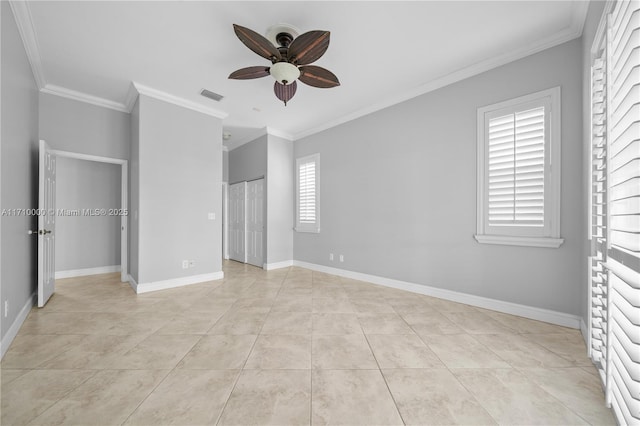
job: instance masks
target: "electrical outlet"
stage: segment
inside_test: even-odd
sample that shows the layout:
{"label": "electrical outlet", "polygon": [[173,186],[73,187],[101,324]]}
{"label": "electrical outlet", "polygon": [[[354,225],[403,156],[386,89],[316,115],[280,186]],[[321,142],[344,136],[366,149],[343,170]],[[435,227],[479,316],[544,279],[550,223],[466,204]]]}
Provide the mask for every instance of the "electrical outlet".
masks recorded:
{"label": "electrical outlet", "polygon": [[8,314],[9,307],[9,303],[8,300],[5,300],[4,307],[4,317],[7,318]]}
{"label": "electrical outlet", "polygon": [[190,268],[195,267],[195,262],[194,260],[190,260],[188,264],[188,265]]}
{"label": "electrical outlet", "polygon": [[342,255],[339,255],[339,260],[340,262],[344,262],[344,255],[340,254]]}
{"label": "electrical outlet", "polygon": [[183,269],[187,269],[189,266],[189,261],[187,260],[183,260],[182,263],[182,267]]}
{"label": "electrical outlet", "polygon": [[208,213],[208,220],[215,220],[215,213],[210,213],[212,212]]}
{"label": "electrical outlet", "polygon": [[329,260],[332,261],[334,260],[334,255],[335,254],[331,253],[329,255]]}

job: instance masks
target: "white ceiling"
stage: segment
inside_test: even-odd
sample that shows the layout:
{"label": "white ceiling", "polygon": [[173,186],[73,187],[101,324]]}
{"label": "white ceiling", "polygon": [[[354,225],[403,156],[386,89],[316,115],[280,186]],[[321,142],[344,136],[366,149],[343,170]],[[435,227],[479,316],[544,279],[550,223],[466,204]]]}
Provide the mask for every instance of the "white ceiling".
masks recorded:
{"label": "white ceiling", "polygon": [[[36,75],[45,91],[83,98],[118,109],[124,109],[132,82],[226,113],[223,127],[233,135],[227,143],[232,147],[264,132],[266,127],[274,134],[294,139],[351,119],[529,54],[580,36],[587,6],[584,1],[479,1],[347,2],[327,1],[305,2],[181,2],[72,2],[46,1],[12,4]],[[272,77],[245,81],[227,80],[229,73],[241,67],[270,63],[245,47],[236,37],[231,26],[234,22],[264,34],[272,24],[289,23],[304,32],[318,29],[331,31],[331,44],[324,56],[314,64],[333,70],[343,85],[332,89],[318,89],[298,83],[298,92],[286,107],[274,96]],[[225,97],[219,104],[198,95],[204,87]]]}

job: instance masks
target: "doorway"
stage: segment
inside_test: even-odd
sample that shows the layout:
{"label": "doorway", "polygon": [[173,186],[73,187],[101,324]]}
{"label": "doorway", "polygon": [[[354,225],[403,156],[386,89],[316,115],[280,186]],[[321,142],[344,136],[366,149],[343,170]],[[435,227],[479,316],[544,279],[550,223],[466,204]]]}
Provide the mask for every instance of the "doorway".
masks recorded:
{"label": "doorway", "polygon": [[264,267],[264,178],[236,183],[229,186],[229,255],[230,259],[260,267]]}
{"label": "doorway", "polygon": [[[119,159],[91,155],[57,150],[51,150],[51,154],[57,157],[80,160],[91,161],[100,163],[115,164],[120,166],[120,208],[110,212],[108,211],[104,214],[112,214],[116,216],[120,216],[120,262],[121,282],[128,282],[128,200],[128,161]],[[97,214],[102,214],[102,212],[98,212]]]}

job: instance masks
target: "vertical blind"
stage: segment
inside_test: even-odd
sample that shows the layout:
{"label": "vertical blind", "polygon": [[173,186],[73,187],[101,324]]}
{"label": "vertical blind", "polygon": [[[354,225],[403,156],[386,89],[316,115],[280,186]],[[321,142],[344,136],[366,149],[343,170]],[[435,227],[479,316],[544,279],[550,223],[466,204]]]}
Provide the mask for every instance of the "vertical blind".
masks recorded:
{"label": "vertical blind", "polygon": [[506,226],[510,225],[527,226],[544,226],[544,171],[545,149],[545,107],[539,107],[490,119],[488,127],[489,137],[489,188],[488,195],[489,225],[494,226]]}
{"label": "vertical blind", "polygon": [[316,161],[308,161],[300,164],[298,169],[299,187],[298,189],[299,193],[299,212],[298,210],[300,224],[316,224]]}
{"label": "vertical blind", "polygon": [[[625,424],[636,424],[640,422],[640,1],[617,1],[611,13],[605,15],[607,29],[600,49],[602,56],[593,62],[592,103],[593,114],[592,149],[593,167],[592,206],[594,210],[592,240],[605,242],[606,254],[592,250],[592,261],[602,255],[603,272],[601,281],[606,286],[605,297],[595,297],[596,281],[592,273],[592,307],[602,303],[606,321],[601,322],[601,330],[597,330],[596,310],[592,309],[591,353],[594,360],[599,362],[606,390],[606,396],[619,422]],[[602,167],[603,175],[599,174],[598,165]]]}

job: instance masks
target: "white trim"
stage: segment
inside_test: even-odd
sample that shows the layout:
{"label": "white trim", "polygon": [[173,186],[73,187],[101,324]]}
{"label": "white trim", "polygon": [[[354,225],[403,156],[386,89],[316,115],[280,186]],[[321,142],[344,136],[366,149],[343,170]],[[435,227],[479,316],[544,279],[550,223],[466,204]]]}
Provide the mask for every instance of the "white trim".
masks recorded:
{"label": "white trim", "polygon": [[127,280],[126,280],[130,285],[130,286],[136,294],[138,285],[136,281],[133,277],[132,275],[128,274],[127,276]]}
{"label": "white trim", "polygon": [[40,92],[48,94],[62,97],[97,106],[102,107],[120,112],[126,113],[130,112],[124,104],[78,91],[51,84],[46,84],[44,87],[40,88]]}
{"label": "white trim", "polygon": [[55,271],[55,279],[60,279],[93,275],[110,273],[121,272],[121,265],[113,265],[111,266],[107,266],[91,268],[75,269],[76,270]]}
{"label": "white trim", "polygon": [[22,325],[26,319],[33,306],[35,306],[37,296],[35,292],[30,295],[30,297],[22,308],[14,321],[0,342],[0,359],[3,358],[8,349],[13,341],[17,335]]}
{"label": "white trim", "polygon": [[28,1],[17,1],[11,0],[9,3],[13,13],[19,33],[23,43],[38,89],[42,89],[46,84],[46,80],[43,69],[39,47],[31,13],[29,6]]}
{"label": "white trim", "polygon": [[590,1],[574,1],[571,5],[571,24],[570,28],[573,33],[577,34],[577,37],[581,37],[582,35],[588,12]]}
{"label": "white trim", "polygon": [[415,293],[426,295],[495,311],[519,316],[575,329],[579,329],[581,318],[576,315],[504,301],[444,289],[377,276],[310,263],[294,260],[293,265],[299,267],[330,274],[358,280]]}
{"label": "white trim", "polygon": [[[202,105],[186,99],[146,86],[133,82],[132,84],[137,92],[146,96],[182,107],[188,109],[208,115],[222,119],[228,118],[228,113]],[[129,96],[127,102],[131,103]],[[135,105],[134,101],[131,106]]]}
{"label": "white trim", "polygon": [[607,28],[607,19],[603,17],[607,17],[612,11],[616,1],[614,0],[607,0],[599,22],[598,26],[596,30],[590,52],[591,54],[591,62],[598,56],[603,44],[605,35]]}
{"label": "white trim", "polygon": [[229,260],[229,233],[228,235],[229,222],[228,218],[229,210],[228,206],[229,200],[229,187],[228,182],[222,182],[223,211],[222,225],[223,227],[223,260]]}
{"label": "white trim", "polygon": [[125,99],[124,104],[128,111],[131,112],[135,106],[139,96],[139,93],[135,86],[133,82],[131,82]]}
{"label": "white trim", "polygon": [[[135,284],[135,291],[139,294],[154,291],[178,287],[210,281],[219,280],[224,278],[224,271],[219,271],[219,272],[204,274],[190,276],[172,279],[152,282]],[[130,280],[130,284],[134,287],[133,283]]]}
{"label": "white trim", "polygon": [[265,128],[267,134],[285,139],[289,141],[293,141],[295,140],[293,135],[289,133],[268,126]]}
{"label": "white trim", "polygon": [[[121,167],[121,204],[120,209],[128,211],[128,160],[86,154],[59,150],[51,150],[52,154],[61,157],[90,161],[120,165]],[[128,221],[129,215],[120,215],[121,220],[120,227],[121,234],[120,238],[121,242],[121,256],[120,260],[121,282],[126,282],[128,279]]]}
{"label": "white trim", "polygon": [[128,160],[126,160],[108,157],[98,156],[93,155],[66,151],[58,150],[51,150],[52,154],[57,156],[74,159],[92,161],[106,163],[123,165],[127,165]]}
{"label": "white trim", "polygon": [[591,357],[590,352],[590,344],[589,333],[588,328],[583,318],[580,318],[580,331],[587,347],[589,353],[589,357]]}
{"label": "white trim", "polygon": [[482,235],[476,234],[474,237],[478,243],[485,244],[504,245],[537,247],[546,248],[559,248],[564,241],[564,238],[538,237],[523,237],[515,236],[493,235]]}
{"label": "white trim", "polygon": [[293,266],[293,260],[287,260],[285,261],[277,262],[266,264],[268,263],[263,263],[263,269],[268,271],[278,269],[284,268],[288,267]]}
{"label": "white trim", "polygon": [[[319,233],[321,224],[320,219],[321,204],[320,193],[320,182],[321,178],[320,171],[320,153],[315,153],[313,154],[296,158],[295,163],[295,222],[296,224],[294,229],[296,232],[309,233]],[[300,221],[300,165],[304,163],[311,163],[311,162],[315,163],[315,223],[311,224],[306,223],[301,225]]]}
{"label": "white trim", "polygon": [[[563,241],[560,237],[561,179],[561,86],[551,88],[478,108],[477,113],[477,159],[476,232],[475,238],[479,243],[517,245],[531,245],[535,247],[558,247]],[[511,114],[536,106],[545,106],[545,120],[548,130],[546,130],[544,169],[544,226],[535,228],[519,226],[498,226],[492,227],[487,218],[488,203],[486,175],[488,169],[487,152],[488,148],[487,131],[488,120],[495,114]]]}
{"label": "white trim", "polygon": [[397,96],[354,111],[318,126],[293,134],[293,140],[298,140],[323,131],[354,120],[372,113],[392,106],[474,76],[509,63],[518,60],[577,38],[581,36],[582,28],[568,28],[551,36],[503,54],[477,63],[437,78]]}

